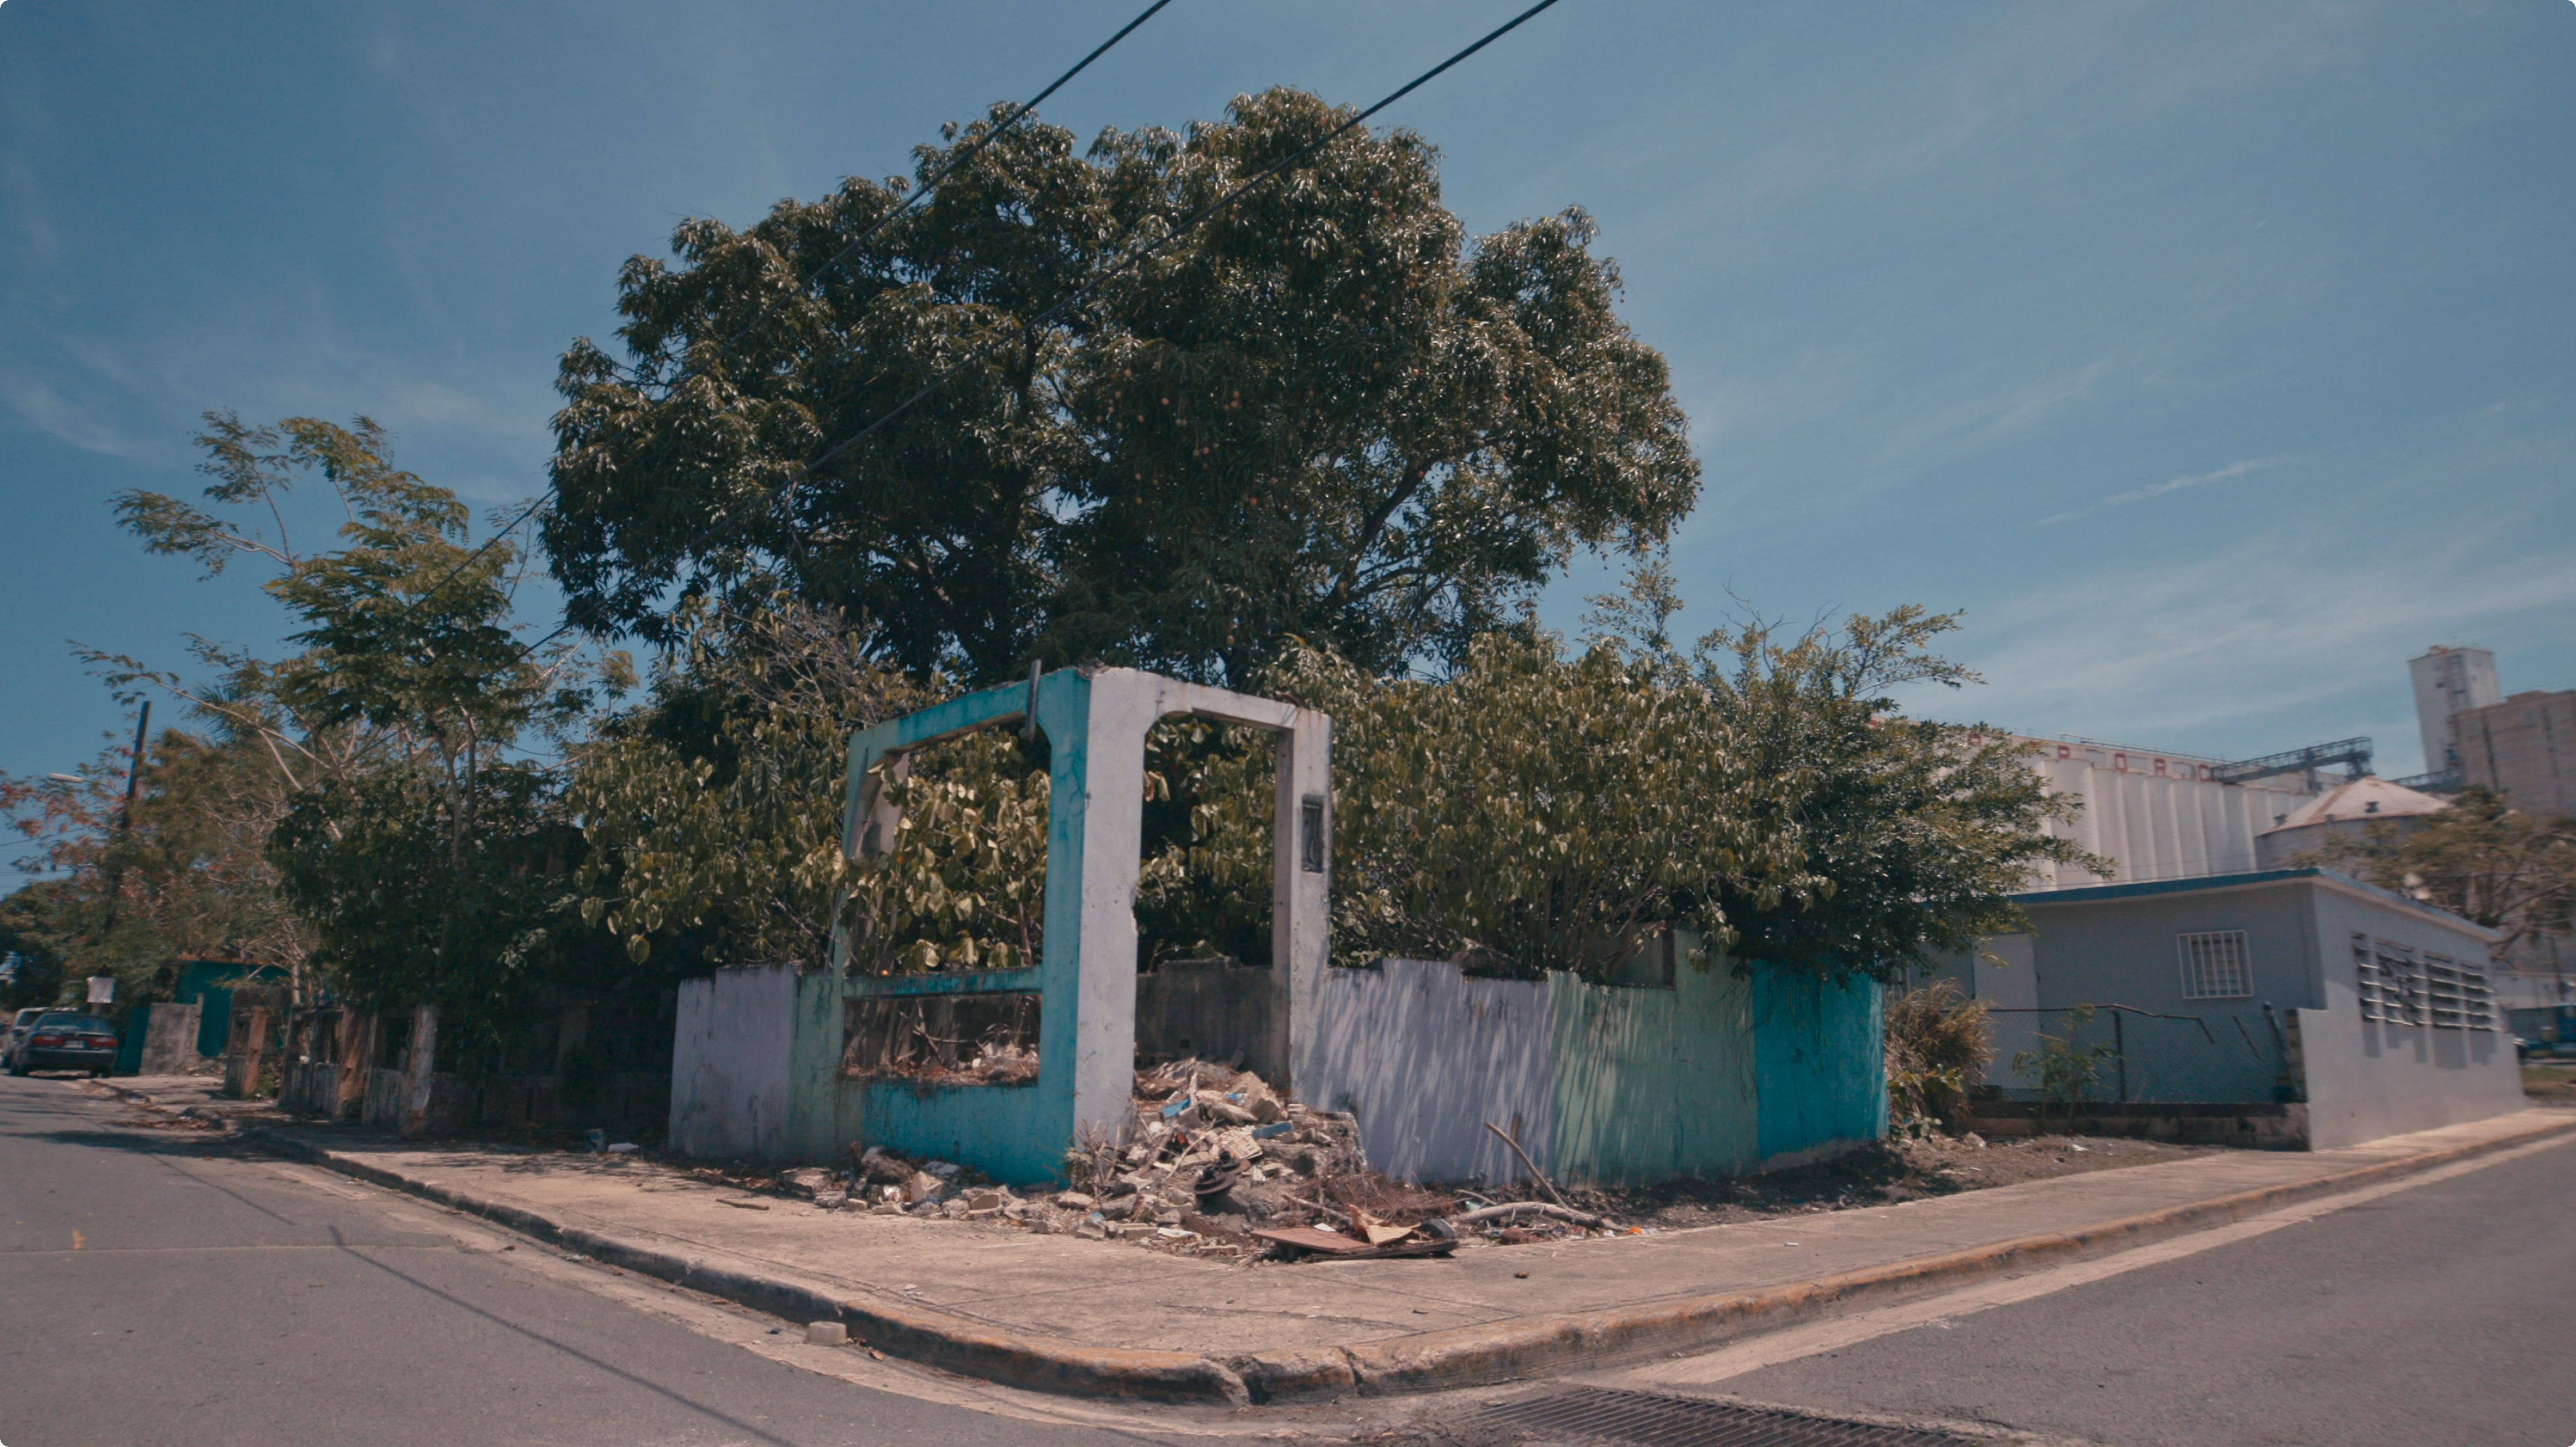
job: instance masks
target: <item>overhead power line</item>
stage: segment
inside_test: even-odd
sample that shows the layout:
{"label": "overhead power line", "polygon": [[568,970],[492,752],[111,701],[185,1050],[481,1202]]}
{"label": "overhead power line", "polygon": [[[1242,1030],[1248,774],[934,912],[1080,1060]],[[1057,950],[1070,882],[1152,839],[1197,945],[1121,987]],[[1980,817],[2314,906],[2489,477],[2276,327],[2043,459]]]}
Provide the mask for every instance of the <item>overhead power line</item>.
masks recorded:
{"label": "overhead power line", "polygon": [[[1256,187],[1281,174],[1309,156],[1559,2],[1540,0],[1333,129],[1235,186],[1223,196],[1193,212],[1156,239],[1135,247],[1092,281],[1072,291],[1032,319],[1024,330],[1047,324],[1075,306],[1092,298],[1104,282],[1145,262]],[[869,437],[1007,342],[996,339],[973,349],[886,412],[799,466],[787,486]]]}
{"label": "overhead power line", "polygon": [[[960,147],[941,168],[868,225],[831,256],[798,279],[795,294],[802,294],[888,225],[908,213],[968,161],[1018,125],[1034,109],[1169,4],[1172,0],[1152,0],[1151,4],[1031,98],[1016,105],[1005,118]],[[423,606],[501,540],[534,515],[554,491],[550,480],[546,489],[507,525],[498,530],[422,595],[414,607]],[[715,350],[719,356],[730,350],[768,315],[780,298],[772,297]],[[662,385],[666,392],[696,373],[685,366]]]}
{"label": "overhead power line", "polygon": [[[1288,171],[1298,163],[1557,4],[1559,0],[1538,0],[1332,129],[1234,186],[1218,199],[1196,209],[1154,239],[1131,246],[1123,256],[1089,282],[1074,289],[1031,320],[1030,326],[1043,325],[1095,296],[1105,282],[1148,261],[1255,188]],[[886,412],[797,467],[783,486],[793,487],[795,482],[875,433],[1005,343],[995,340],[974,348]],[[1159,2],[1109,41],[1112,45],[1162,6]],[[1086,65],[1108,48],[1106,44],[1081,63]],[[848,253],[846,247],[824,266],[828,267]],[[1055,84],[1059,85],[1082,67],[1078,66]],[[513,526],[535,510],[533,505]]]}

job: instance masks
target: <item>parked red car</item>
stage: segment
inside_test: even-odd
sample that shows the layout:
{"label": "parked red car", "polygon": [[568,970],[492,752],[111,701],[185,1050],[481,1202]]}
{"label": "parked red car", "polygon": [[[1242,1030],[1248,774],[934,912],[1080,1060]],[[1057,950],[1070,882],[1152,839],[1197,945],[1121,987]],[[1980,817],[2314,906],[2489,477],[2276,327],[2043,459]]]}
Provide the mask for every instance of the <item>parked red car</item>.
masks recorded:
{"label": "parked red car", "polygon": [[109,1075],[116,1061],[118,1038],[110,1021],[94,1015],[58,1011],[42,1014],[26,1032],[7,1059],[9,1074],[22,1077],[37,1069],[80,1070],[94,1077]]}

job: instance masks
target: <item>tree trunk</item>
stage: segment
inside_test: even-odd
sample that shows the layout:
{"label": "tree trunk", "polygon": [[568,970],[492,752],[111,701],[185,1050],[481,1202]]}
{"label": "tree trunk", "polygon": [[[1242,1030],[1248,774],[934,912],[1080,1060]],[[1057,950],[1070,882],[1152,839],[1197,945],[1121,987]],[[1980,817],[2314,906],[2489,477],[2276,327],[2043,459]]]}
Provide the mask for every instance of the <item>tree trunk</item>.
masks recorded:
{"label": "tree trunk", "polygon": [[402,1136],[415,1138],[428,1134],[427,1115],[431,1101],[439,1007],[433,1003],[415,1005],[406,1075],[401,1130]]}
{"label": "tree trunk", "polygon": [[375,1062],[378,1039],[377,1017],[371,1013],[362,1014],[354,1006],[343,1006],[336,1023],[335,1058],[338,1078],[336,1119],[352,1119],[362,1114],[370,1070]]}

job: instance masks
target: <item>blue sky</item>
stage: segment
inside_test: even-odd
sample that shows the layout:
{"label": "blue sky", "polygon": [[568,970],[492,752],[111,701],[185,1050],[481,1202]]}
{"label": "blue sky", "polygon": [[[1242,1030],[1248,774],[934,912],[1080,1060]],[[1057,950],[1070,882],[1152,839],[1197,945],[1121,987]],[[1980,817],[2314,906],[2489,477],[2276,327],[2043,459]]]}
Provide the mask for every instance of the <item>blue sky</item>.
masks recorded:
{"label": "blue sky", "polygon": [[[1673,554],[1698,627],[1744,604],[1792,620],[1915,601],[1968,614],[1956,649],[1990,680],[1927,711],[2228,756],[2369,732],[2390,775],[2420,767],[2403,661],[2435,641],[2494,648],[2508,690],[2576,685],[2576,290],[2565,277],[2576,207],[2576,9],[2567,0],[1727,4],[1570,0],[1389,113],[1443,147],[1446,198],[1476,231],[1579,203],[1625,269],[1629,322],[1671,359],[1708,480]],[[242,574],[206,582],[115,532],[104,501],[119,487],[189,490],[197,412],[379,418],[414,469],[495,508],[542,488],[555,357],[573,335],[609,333],[616,267],[694,214],[747,223],[779,197],[816,197],[844,173],[893,174],[940,123],[1031,92],[1138,9],[1142,0],[904,6],[812,0],[417,5],[5,0],[0,12],[0,770],[43,773],[91,756],[122,713],[67,653],[65,638],[178,662],[183,632],[267,645],[278,619]],[[1212,116],[1236,93],[1281,83],[1364,104],[1518,7],[1514,0],[1179,0],[1046,108],[1079,134]],[[1548,616],[1568,626],[1610,573],[1587,565],[1549,595]]]}

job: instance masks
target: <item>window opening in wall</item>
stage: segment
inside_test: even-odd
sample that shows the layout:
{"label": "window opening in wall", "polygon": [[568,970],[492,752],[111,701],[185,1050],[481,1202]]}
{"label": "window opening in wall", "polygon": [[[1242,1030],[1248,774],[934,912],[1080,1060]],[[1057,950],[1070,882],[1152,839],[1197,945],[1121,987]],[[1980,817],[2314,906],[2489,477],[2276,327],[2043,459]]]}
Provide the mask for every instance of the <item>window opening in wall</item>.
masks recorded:
{"label": "window opening in wall", "polygon": [[922,1085],[970,1086],[1031,1084],[1037,1079],[1041,995],[1029,990],[856,997],[845,1003],[846,1040],[842,1068],[847,1078],[895,1080]]}
{"label": "window opening in wall", "polygon": [[2364,1020],[2378,1022],[2388,1018],[2384,1011],[2382,977],[2375,960],[2369,935],[2355,932],[2351,938],[2356,994],[2360,1017]]}
{"label": "window opening in wall", "polygon": [[[1147,734],[1146,789],[1140,824],[1141,865],[1136,902],[1139,970],[1152,973],[1168,963],[1221,960],[1265,968],[1272,963],[1274,836],[1278,803],[1276,779],[1282,735],[1180,715],[1160,720]],[[1205,1045],[1207,1032],[1191,1031],[1192,1036]]]}
{"label": "window opening in wall", "polygon": [[920,747],[878,763],[887,801],[901,813],[891,838],[879,820],[866,821],[845,907],[848,973],[869,976],[1032,967],[1042,958],[1050,787],[1048,742],[1023,739],[1005,729],[987,728]]}
{"label": "window opening in wall", "polygon": [[2495,1028],[2492,991],[2484,969],[2440,956],[2426,954],[2423,959],[2430,1024],[2437,1028],[2491,1031]]}
{"label": "window opening in wall", "polygon": [[2215,931],[2178,935],[2184,997],[2190,999],[2249,998],[2252,994],[2245,931]]}
{"label": "window opening in wall", "polygon": [[2382,939],[2375,941],[2374,949],[2381,985],[2383,1018],[2389,1023],[2420,1027],[2427,1023],[2427,1000],[2424,979],[2412,948]]}
{"label": "window opening in wall", "polygon": [[2497,1029],[2495,1001],[2487,971],[2483,968],[2463,963],[2461,966],[2464,1024],[2467,1029],[2492,1033]]}
{"label": "window opening in wall", "polygon": [[2423,959],[2428,1019],[2433,1028],[2464,1029],[2463,1004],[2459,972],[2454,962],[2446,958],[2427,954]]}

